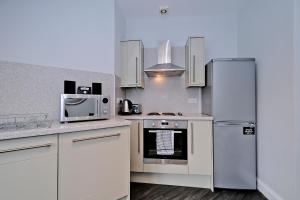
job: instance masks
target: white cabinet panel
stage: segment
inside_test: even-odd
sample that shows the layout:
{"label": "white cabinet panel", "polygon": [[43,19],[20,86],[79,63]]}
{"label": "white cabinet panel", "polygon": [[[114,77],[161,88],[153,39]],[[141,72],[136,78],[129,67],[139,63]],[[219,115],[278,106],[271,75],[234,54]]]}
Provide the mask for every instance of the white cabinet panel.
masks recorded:
{"label": "white cabinet panel", "polygon": [[142,41],[137,40],[133,40],[131,41],[122,41],[121,44],[121,72],[122,70],[121,79],[121,87],[144,87],[144,64],[143,57],[144,59],[143,52],[144,54]]}
{"label": "white cabinet panel", "polygon": [[212,155],[212,150],[213,152],[212,143],[212,122],[210,121],[189,121],[188,126],[188,158],[189,174],[210,175],[212,175],[213,164]]}
{"label": "white cabinet panel", "polygon": [[188,87],[199,86],[197,87],[204,86],[205,86],[205,70],[204,49],[204,38],[202,37],[190,37],[187,42],[186,45],[186,86]]}
{"label": "white cabinet panel", "polygon": [[126,126],[127,127],[122,127],[105,129],[79,132],[64,134],[59,136],[59,143],[60,147],[59,154],[59,200],[98,200],[103,199],[112,200],[119,199],[125,196],[129,195],[130,169],[130,149],[129,145],[130,135],[130,128]]}
{"label": "white cabinet panel", "polygon": [[141,120],[133,120],[131,125],[130,142],[130,168],[132,172],[143,172],[143,121]]}
{"label": "white cabinet panel", "polygon": [[52,135],[50,136],[46,136],[0,141],[0,199],[7,200],[57,200],[57,135]]}

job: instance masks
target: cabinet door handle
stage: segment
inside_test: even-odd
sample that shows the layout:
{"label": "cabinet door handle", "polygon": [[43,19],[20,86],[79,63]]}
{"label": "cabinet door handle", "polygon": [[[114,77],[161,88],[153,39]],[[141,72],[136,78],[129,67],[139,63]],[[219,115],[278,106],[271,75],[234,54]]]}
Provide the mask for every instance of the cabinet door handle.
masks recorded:
{"label": "cabinet door handle", "polygon": [[15,148],[3,150],[0,150],[0,154],[13,152],[20,151],[35,149],[42,148],[51,147],[52,145],[52,143],[46,143],[48,144],[37,145],[25,147]]}
{"label": "cabinet door handle", "polygon": [[195,124],[191,123],[191,153],[194,154],[194,125]]}
{"label": "cabinet door handle", "polygon": [[140,155],[140,122],[138,122],[138,152]]}
{"label": "cabinet door handle", "polygon": [[77,139],[73,139],[73,143],[81,142],[84,141],[94,140],[107,138],[114,137],[118,137],[122,134],[118,133],[116,134],[108,135],[100,136],[85,138]]}
{"label": "cabinet door handle", "polygon": [[[160,131],[150,130],[147,132],[152,133],[158,133]],[[172,130],[174,134],[175,133],[182,133],[182,131],[178,131]]]}
{"label": "cabinet door handle", "polygon": [[195,82],[195,65],[196,59],[195,61],[196,57],[197,56],[193,55],[193,82]]}
{"label": "cabinet door handle", "polygon": [[97,103],[96,107],[97,111],[97,116],[100,116],[99,105],[99,100],[97,98],[96,105]]}
{"label": "cabinet door handle", "polygon": [[138,57],[136,57],[136,84],[138,84]]}

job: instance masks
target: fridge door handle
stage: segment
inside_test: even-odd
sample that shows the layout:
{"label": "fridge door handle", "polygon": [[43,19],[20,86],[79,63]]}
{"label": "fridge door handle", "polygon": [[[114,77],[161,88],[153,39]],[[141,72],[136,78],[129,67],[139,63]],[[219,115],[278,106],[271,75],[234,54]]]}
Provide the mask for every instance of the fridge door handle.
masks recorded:
{"label": "fridge door handle", "polygon": [[254,126],[257,125],[253,122],[249,122],[233,121],[217,121],[213,123],[215,124],[213,125],[220,126]]}

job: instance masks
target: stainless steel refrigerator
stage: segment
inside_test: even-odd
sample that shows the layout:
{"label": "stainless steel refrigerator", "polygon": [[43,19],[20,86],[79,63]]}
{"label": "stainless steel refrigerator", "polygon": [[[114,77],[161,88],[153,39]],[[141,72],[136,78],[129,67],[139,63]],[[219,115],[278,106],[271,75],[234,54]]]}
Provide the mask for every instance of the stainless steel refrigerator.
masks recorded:
{"label": "stainless steel refrigerator", "polygon": [[236,58],[234,59],[212,59],[206,66],[206,86],[202,90],[202,112],[214,117],[214,172],[214,186],[218,188],[243,189],[256,189],[256,68],[255,59],[251,58]]}

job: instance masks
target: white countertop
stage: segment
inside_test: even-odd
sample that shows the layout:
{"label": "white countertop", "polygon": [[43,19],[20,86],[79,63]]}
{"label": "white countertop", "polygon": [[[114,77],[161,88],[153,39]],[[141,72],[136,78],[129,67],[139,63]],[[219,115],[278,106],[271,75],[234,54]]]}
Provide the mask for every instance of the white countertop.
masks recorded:
{"label": "white countertop", "polygon": [[150,116],[145,114],[135,115],[119,115],[116,117],[120,119],[133,120],[138,120],[153,119],[157,119],[174,120],[197,120],[212,121],[213,119],[213,117],[208,115],[200,114],[195,114],[183,113],[183,116]]}
{"label": "white countertop", "polygon": [[11,131],[12,130],[6,131],[0,131],[0,140],[4,140],[21,138],[28,137],[41,136],[46,135],[57,134],[82,131],[99,129],[110,128],[114,127],[127,126],[131,124],[131,122],[124,119],[116,118],[111,118],[113,119],[94,121],[77,122],[69,123],[60,123],[57,121],[53,122],[51,127],[49,128],[40,128],[24,130],[21,130],[23,129]]}

